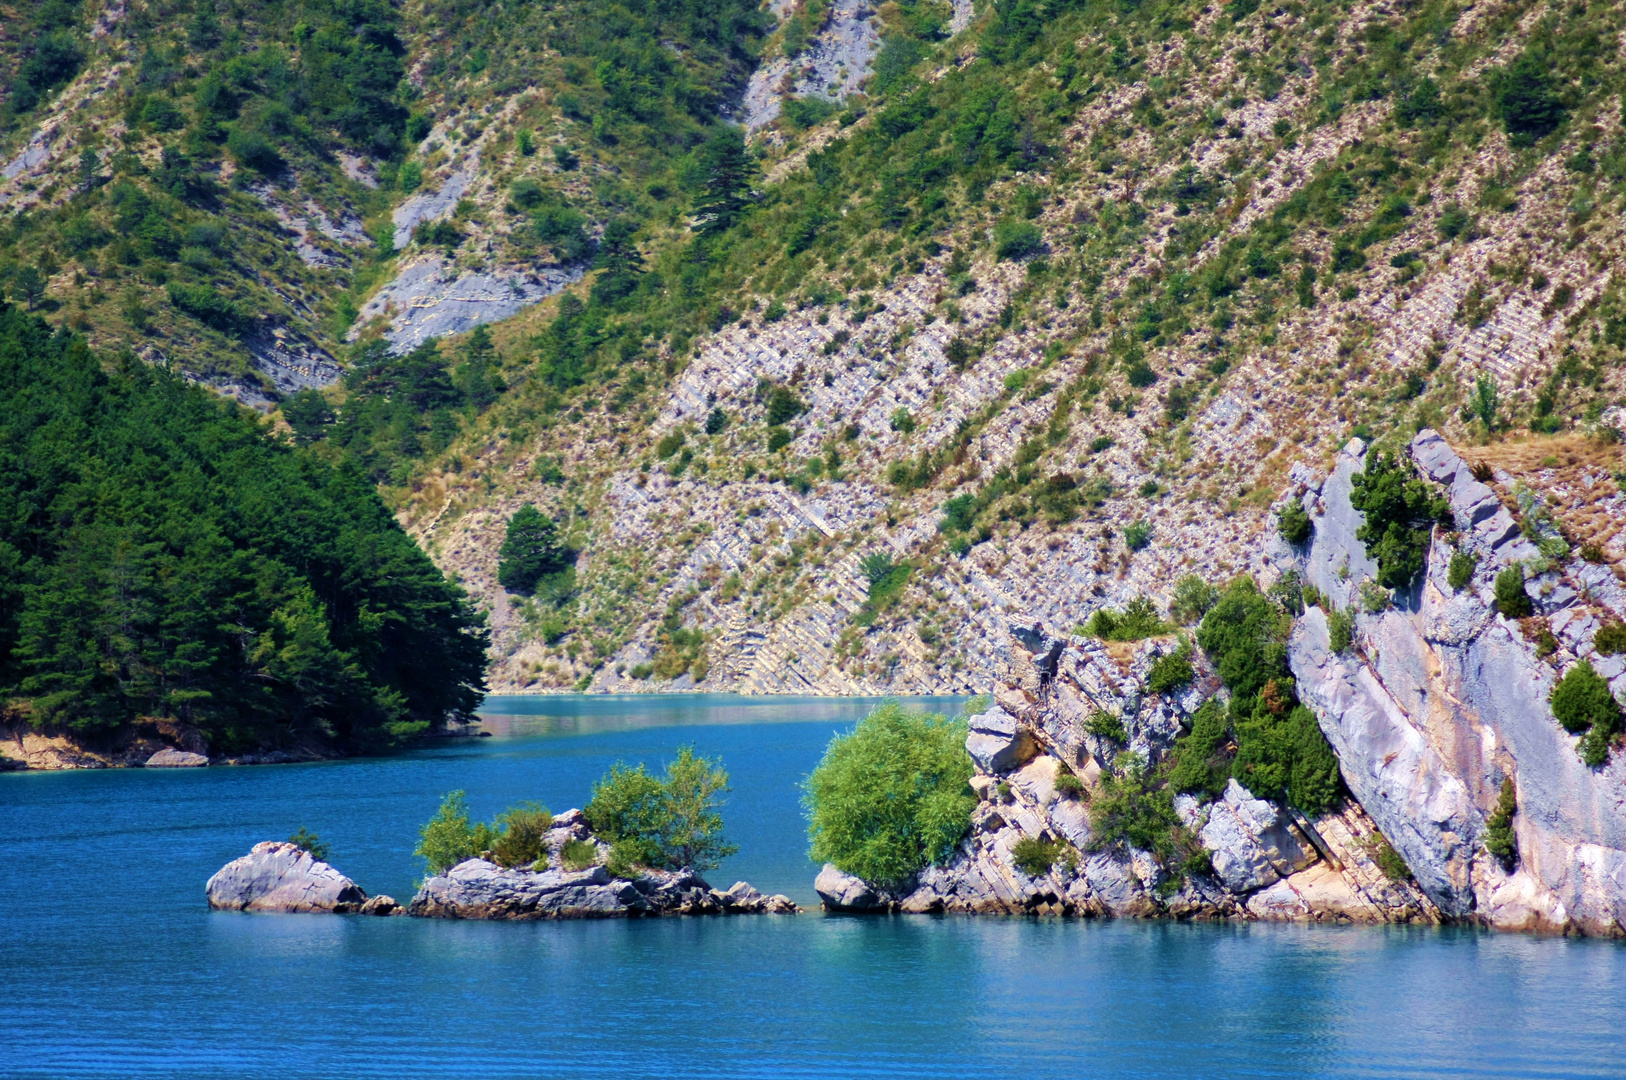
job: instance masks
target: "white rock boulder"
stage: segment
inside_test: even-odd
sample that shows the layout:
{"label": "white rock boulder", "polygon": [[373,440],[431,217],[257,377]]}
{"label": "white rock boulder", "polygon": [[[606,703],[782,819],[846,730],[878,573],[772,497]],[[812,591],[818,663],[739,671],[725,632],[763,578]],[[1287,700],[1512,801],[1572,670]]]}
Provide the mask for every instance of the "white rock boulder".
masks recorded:
{"label": "white rock boulder", "polygon": [[346,913],[359,911],[369,897],[359,886],[328,863],[316,859],[300,847],[288,842],[263,842],[255,845],[249,854],[227,864],[207,881],[206,890],[211,910],[300,913]]}

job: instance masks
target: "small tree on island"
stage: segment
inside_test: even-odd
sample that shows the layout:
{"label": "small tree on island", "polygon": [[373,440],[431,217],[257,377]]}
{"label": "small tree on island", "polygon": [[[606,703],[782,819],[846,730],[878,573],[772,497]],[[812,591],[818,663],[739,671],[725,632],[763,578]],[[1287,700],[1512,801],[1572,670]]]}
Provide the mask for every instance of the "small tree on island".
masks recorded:
{"label": "small tree on island", "polygon": [[504,541],[499,553],[498,580],[500,585],[509,592],[521,595],[532,595],[543,578],[572,567],[574,552],[559,538],[556,524],[532,505],[526,503],[509,521]]}
{"label": "small tree on island", "polygon": [[659,868],[689,868],[697,872],[712,870],[739,849],[722,837],[721,800],[730,789],[721,760],[697,756],[692,746],[684,746],[668,766],[663,780],[650,774],[642,762],[634,769],[618,762],[596,785],[584,813],[593,831],[613,844],[612,866],[636,864]]}

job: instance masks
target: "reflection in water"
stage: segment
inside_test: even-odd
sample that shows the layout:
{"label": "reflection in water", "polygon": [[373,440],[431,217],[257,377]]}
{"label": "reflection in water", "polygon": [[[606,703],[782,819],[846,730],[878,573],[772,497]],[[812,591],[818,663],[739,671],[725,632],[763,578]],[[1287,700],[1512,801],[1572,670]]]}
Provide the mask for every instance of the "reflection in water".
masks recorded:
{"label": "reflection in water", "polygon": [[[766,697],[716,694],[671,694],[667,695],[541,695],[488,697],[479,710],[483,729],[498,737],[573,735],[644,728],[724,724],[756,724],[825,721],[844,723],[857,721],[888,697],[857,697],[845,698],[781,696]],[[959,713],[968,698],[957,696],[921,696],[901,699],[908,707],[953,715]]]}

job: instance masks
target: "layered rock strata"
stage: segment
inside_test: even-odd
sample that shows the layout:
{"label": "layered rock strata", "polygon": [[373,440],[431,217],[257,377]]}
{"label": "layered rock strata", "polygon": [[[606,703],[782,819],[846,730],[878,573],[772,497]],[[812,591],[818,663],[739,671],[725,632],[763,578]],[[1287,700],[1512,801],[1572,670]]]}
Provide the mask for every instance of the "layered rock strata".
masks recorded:
{"label": "layered rock strata", "polygon": [[[1096,843],[1087,804],[1057,791],[1056,776],[1070,770],[1088,793],[1099,789],[1104,764],[1119,748],[1089,733],[1087,719],[1099,709],[1122,719],[1129,748],[1154,765],[1207,697],[1225,694],[1198,656],[1198,677],[1176,696],[1143,693],[1151,661],[1175,645],[1165,638],[1127,646],[1046,635],[1042,626],[1011,625],[1005,675],[989,711],[971,719],[967,744],[980,797],[970,833],[949,865],[929,868],[903,889],[883,889],[826,866],[816,885],[827,910],[1012,912],[1371,922],[1456,922],[1502,929],[1626,937],[1626,753],[1616,746],[1602,767],[1588,767],[1547,703],[1556,679],[1581,659],[1626,695],[1626,657],[1602,654],[1594,641],[1599,628],[1626,621],[1626,590],[1608,568],[1565,555],[1537,508],[1521,508],[1511,479],[1469,464],[1435,432],[1424,429],[1407,448],[1420,474],[1448,495],[1455,529],[1435,529],[1424,572],[1408,591],[1391,595],[1375,586],[1377,568],[1356,536],[1365,519],[1349,502],[1354,476],[1364,468],[1367,447],[1352,440],[1325,477],[1295,465],[1290,493],[1312,516],[1313,537],[1297,549],[1270,533],[1262,551],[1277,576],[1294,572],[1327,600],[1296,619],[1288,651],[1298,690],[1337,754],[1348,799],[1316,820],[1251,794],[1235,780],[1211,803],[1179,795],[1174,806],[1185,828],[1209,855],[1212,871],[1174,878],[1148,852]],[[1516,854],[1506,862],[1486,849],[1487,822],[1507,779],[1514,781]],[[1023,838],[1064,843],[1077,853],[1036,878],[1019,868],[1012,851]],[[1514,564],[1523,569],[1532,615],[1512,620],[1497,611],[1494,578]],[[1333,651],[1327,609],[1351,616],[1352,645]],[[1459,589],[1448,581],[1452,554],[1471,556],[1474,571]],[[1391,849],[1410,872],[1401,881]]]}

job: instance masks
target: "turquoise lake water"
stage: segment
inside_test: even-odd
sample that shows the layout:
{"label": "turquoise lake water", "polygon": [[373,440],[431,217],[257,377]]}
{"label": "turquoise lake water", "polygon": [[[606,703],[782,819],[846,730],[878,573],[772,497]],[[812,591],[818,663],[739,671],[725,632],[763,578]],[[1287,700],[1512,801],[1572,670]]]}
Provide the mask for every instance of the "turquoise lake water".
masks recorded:
{"label": "turquoise lake water", "polygon": [[408,919],[209,913],[202,886],[212,871],[258,842],[310,827],[331,844],[333,862],[368,890],[408,899],[416,876],[415,829],[455,787],[483,818],[522,798],[560,810],[583,803],[593,781],[615,760],[660,762],[685,743],[726,760],[735,787],[724,817],[741,852],[711,880],[723,888],[739,877],[814,904],[797,787],[831,738],[873,703],[851,700],[694,697],[492,699],[491,726],[502,734],[391,757],[296,766],[0,775],[0,1001],[0,1076],[347,1077],[1089,1077],[1093,1078],[1626,1077],[1626,948],[1613,943],[1448,931],[964,918],[753,917],[562,924],[487,924]]}

